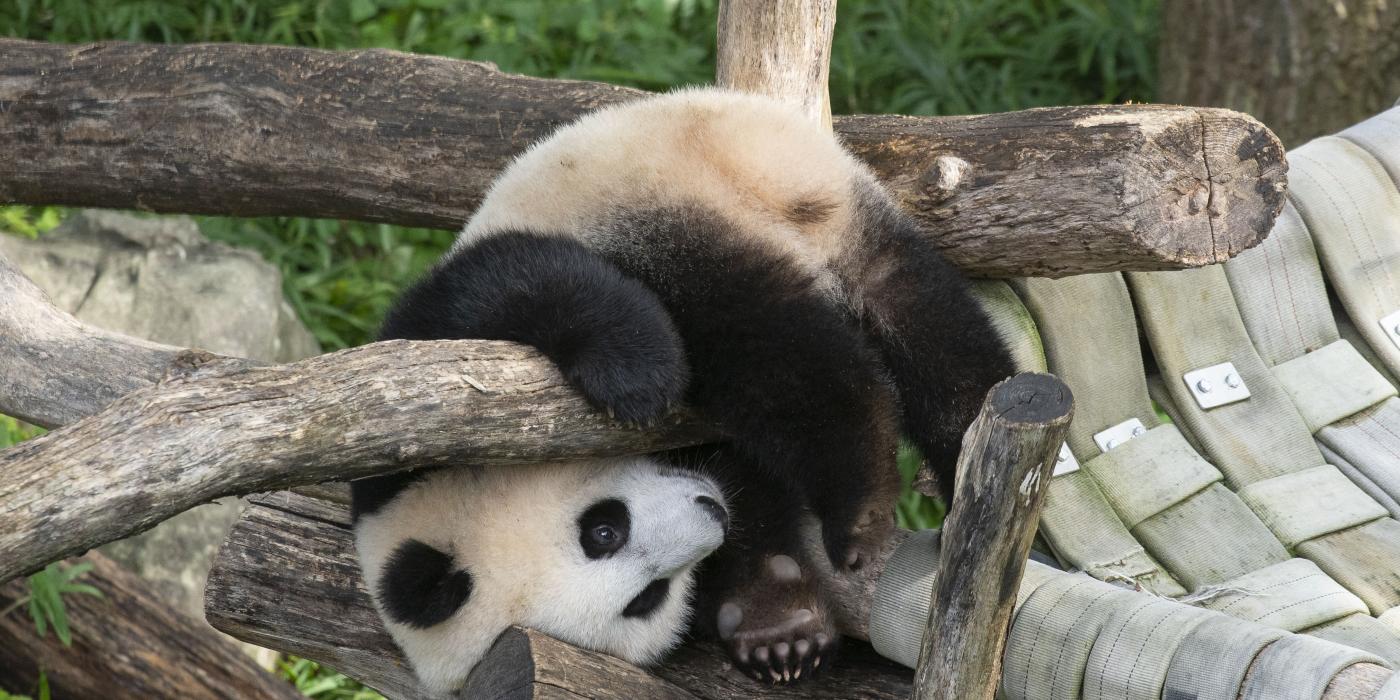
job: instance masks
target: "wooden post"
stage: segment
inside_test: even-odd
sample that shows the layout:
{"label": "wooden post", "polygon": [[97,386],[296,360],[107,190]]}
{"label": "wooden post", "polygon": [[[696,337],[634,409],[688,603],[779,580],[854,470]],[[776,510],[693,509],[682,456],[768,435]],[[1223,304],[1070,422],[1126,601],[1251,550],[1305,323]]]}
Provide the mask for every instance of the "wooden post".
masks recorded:
{"label": "wooden post", "polygon": [[830,129],[832,125],[828,88],[829,65],[836,13],[836,0],[721,0],[719,7],[716,81],[718,85],[747,92],[772,96],[800,106],[809,117]]}
{"label": "wooden post", "polygon": [[1018,589],[1058,451],[1064,439],[1074,410],[1070,389],[1053,375],[1024,373],[995,385],[988,395],[980,413],[966,433],[958,466],[958,483],[942,537],[939,573],[915,678],[914,700],[992,700],[1001,674],[1001,659]]}

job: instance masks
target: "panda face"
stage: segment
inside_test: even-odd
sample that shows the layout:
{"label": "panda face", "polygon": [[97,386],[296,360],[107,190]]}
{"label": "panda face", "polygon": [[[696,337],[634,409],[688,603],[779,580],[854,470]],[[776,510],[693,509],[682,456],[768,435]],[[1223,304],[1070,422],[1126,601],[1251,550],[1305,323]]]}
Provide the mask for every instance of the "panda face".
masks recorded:
{"label": "panda face", "polygon": [[385,506],[361,518],[355,530],[364,578],[385,623],[429,692],[446,693],[459,686],[496,637],[510,625],[526,625],[571,643],[617,655],[635,663],[652,663],[678,642],[688,620],[695,565],[722,544],[728,522],[723,496],[712,480],[643,457],[582,463],[441,470],[416,481]]}

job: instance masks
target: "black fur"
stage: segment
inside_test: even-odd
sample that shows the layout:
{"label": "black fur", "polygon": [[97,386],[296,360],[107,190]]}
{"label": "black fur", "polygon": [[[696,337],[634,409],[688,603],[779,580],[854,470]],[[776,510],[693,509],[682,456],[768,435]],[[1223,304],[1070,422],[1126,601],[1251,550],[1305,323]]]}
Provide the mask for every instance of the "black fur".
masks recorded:
{"label": "black fur", "polygon": [[868,247],[850,285],[859,289],[868,331],[880,349],[900,397],[904,432],[918,446],[932,467],[946,503],[951,504],[961,440],[992,386],[1015,373],[1014,361],[980,305],[972,295],[968,282],[940,253],[906,215],[881,201],[866,206]]}
{"label": "black fur", "polygon": [[627,506],[623,501],[611,498],[597,502],[584,511],[577,520],[580,545],[588,559],[596,559],[609,556],[625,546],[630,535],[630,516]]}
{"label": "black fur", "polygon": [[[591,404],[628,423],[649,423],[682,398],[689,377],[683,347],[673,324],[654,293],[569,237],[506,231],[489,237],[444,259],[421,280],[402,294],[385,318],[378,340],[487,339],[515,341],[531,345],[549,357]],[[352,510],[357,518],[381,508],[414,480],[410,475],[397,474],[352,481]]]}
{"label": "black fur", "polygon": [[[695,206],[635,212],[613,223],[627,247],[601,251],[624,271],[655,291],[675,323],[688,353],[693,376],[687,399],[700,414],[733,436],[734,459],[750,472],[763,472],[789,485],[783,498],[807,502],[821,520],[828,554],[839,565],[847,561],[853,529],[882,474],[893,476],[897,438],[891,393],[878,371],[879,363],[854,317],[842,311],[814,275],[772,250],[765,249],[718,215]],[[797,528],[796,519],[775,527]]]}
{"label": "black fur", "polygon": [[473,578],[466,569],[453,570],[451,556],[418,540],[410,539],[400,544],[386,562],[377,587],[378,597],[390,618],[399,623],[420,629],[428,628],[446,621],[469,599],[473,589]]}
{"label": "black fur", "polygon": [[666,600],[669,594],[670,579],[657,579],[649,584],[626,605],[621,615],[626,618],[636,618],[645,619],[651,616]]}
{"label": "black fur", "polygon": [[427,473],[423,470],[406,470],[385,475],[357,480],[351,482],[351,510],[352,522],[357,522],[362,516],[374,513],[391,501],[401,492]]}
{"label": "black fur", "polygon": [[688,378],[683,348],[672,322],[652,292],[570,237],[506,231],[486,238],[449,256],[401,297],[386,318],[378,339],[490,339],[515,341],[531,345],[549,357],[592,404],[626,423],[649,423],[680,401]]}

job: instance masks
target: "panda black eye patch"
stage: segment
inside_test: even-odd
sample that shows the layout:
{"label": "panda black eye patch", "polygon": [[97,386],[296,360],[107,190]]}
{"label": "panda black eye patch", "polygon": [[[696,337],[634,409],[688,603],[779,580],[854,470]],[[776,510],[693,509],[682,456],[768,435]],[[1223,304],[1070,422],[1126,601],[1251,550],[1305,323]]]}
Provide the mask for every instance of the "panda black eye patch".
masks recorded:
{"label": "panda black eye patch", "polygon": [[421,541],[410,539],[400,544],[385,563],[378,585],[378,597],[390,618],[396,622],[418,629],[424,629],[447,621],[469,598],[473,589],[473,578],[466,569],[453,570],[451,556]]}
{"label": "panda black eye patch", "polygon": [[605,499],[592,505],[580,515],[578,521],[580,545],[587,558],[596,559],[608,556],[619,550],[626,544],[630,531],[630,516],[626,503],[617,499]]}

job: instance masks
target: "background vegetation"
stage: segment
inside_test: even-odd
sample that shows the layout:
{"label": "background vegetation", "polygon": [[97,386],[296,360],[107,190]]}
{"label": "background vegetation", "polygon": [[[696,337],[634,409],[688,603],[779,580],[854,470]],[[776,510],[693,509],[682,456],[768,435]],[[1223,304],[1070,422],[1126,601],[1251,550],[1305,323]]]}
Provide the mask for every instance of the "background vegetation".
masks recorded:
{"label": "background vegetation", "polygon": [[[495,62],[502,70],[540,76],[609,81],[658,91],[713,79],[716,0],[188,0],[11,0],[0,3],[0,35],[56,42],[111,40],[162,42],[236,42],[290,44],[335,49],[378,47]],[[833,109],[839,113],[963,114],[1002,111],[1038,106],[1151,100],[1154,94],[1157,0],[840,0],[830,84]],[[213,239],[258,250],[282,270],[286,295],[327,351],[366,342],[395,293],[439,255],[452,240],[452,232],[337,221],[285,218],[239,219],[199,217],[200,228]],[[291,660],[283,671],[305,691],[318,698],[367,697],[357,688],[307,662]],[[0,207],[0,230],[38,236],[58,223],[63,211],[51,207]],[[931,527],[941,521],[942,507],[906,491],[898,512],[907,527]],[[0,447],[24,436],[20,428],[0,420]],[[918,457],[906,449],[900,463],[911,474]]]}

